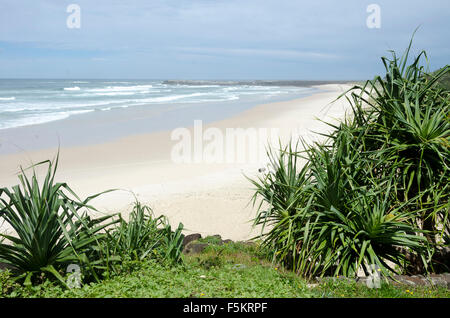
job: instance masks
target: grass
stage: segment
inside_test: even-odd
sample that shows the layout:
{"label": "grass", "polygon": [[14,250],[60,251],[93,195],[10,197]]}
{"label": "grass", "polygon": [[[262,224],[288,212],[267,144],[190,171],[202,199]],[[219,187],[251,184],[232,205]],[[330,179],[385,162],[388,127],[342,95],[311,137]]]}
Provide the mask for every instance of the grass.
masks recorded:
{"label": "grass", "polygon": [[[217,237],[209,237],[198,240],[209,245],[200,255],[182,256],[183,241],[182,224],[173,230],[166,217],[154,217],[151,208],[136,202],[128,220],[112,215],[94,219],[88,215],[89,201],[100,194],[80,200],[67,184],[54,182],[58,160],[38,163],[48,165],[45,180],[40,184],[35,173],[29,176],[22,169],[19,175],[20,184],[11,188],[0,188],[0,218],[14,229],[15,235],[0,234],[0,261],[12,267],[12,271],[0,271],[0,296],[5,297],[248,297],[256,298],[311,297],[450,297],[448,289],[435,287],[406,287],[387,284],[376,290],[349,281],[329,280],[317,285],[307,284],[318,276],[339,276],[354,277],[361,268],[367,275],[374,264],[386,277],[394,273],[423,273],[448,270],[450,266],[433,257],[450,245],[449,191],[450,177],[450,125],[449,116],[450,96],[444,87],[450,73],[450,65],[432,74],[426,72],[420,61],[427,56],[423,50],[408,66],[410,45],[402,57],[381,58],[387,73],[361,85],[356,85],[343,95],[351,106],[352,114],[337,125],[331,125],[335,130],[326,136],[326,142],[307,145],[301,140],[275,151],[268,149],[273,169],[252,182],[256,189],[254,200],[262,199],[254,223],[270,230],[262,232],[260,244],[224,243]],[[76,284],[67,283],[75,278],[74,273],[66,273],[68,266],[81,268]]]}
{"label": "grass", "polygon": [[337,298],[450,298],[450,291],[443,287],[426,287],[422,286],[418,287],[404,286],[395,286],[391,284],[382,283],[380,288],[369,288],[365,285],[354,282],[333,281],[320,284],[317,288],[313,289],[324,297]]}
{"label": "grass", "polygon": [[354,283],[341,281],[328,281],[313,287],[308,287],[308,282],[291,272],[269,262],[260,252],[257,246],[251,246],[240,243],[231,243],[223,245],[211,245],[202,254],[186,257],[184,265],[171,265],[151,260],[146,260],[135,263],[131,271],[106,279],[99,283],[93,283],[87,284],[78,289],[67,289],[48,280],[41,284],[31,287],[26,287],[16,284],[10,280],[5,272],[0,272],[0,286],[1,296],[7,297],[94,298],[123,298],[247,298],[346,298],[350,297],[377,298],[446,298],[450,297],[450,291],[444,288],[430,287],[419,287],[415,288],[382,284],[381,289],[371,289],[365,286]]}

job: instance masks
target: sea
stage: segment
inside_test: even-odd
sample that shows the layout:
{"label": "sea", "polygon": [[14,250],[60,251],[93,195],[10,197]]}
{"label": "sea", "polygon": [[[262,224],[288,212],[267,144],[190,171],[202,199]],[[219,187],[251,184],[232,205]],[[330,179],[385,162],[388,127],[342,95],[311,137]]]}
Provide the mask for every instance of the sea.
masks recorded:
{"label": "sea", "polygon": [[43,79],[0,79],[0,130],[47,123],[62,120],[71,117],[94,112],[98,114],[110,112],[119,109],[138,107],[164,111],[166,105],[170,105],[172,111],[178,105],[183,108],[190,107],[194,109],[203,105],[212,105],[224,109],[233,105],[255,105],[263,103],[286,100],[313,94],[318,89],[310,86],[317,83],[302,81],[194,81],[160,80],[89,80],[78,79],[74,80],[62,79],[55,80]]}

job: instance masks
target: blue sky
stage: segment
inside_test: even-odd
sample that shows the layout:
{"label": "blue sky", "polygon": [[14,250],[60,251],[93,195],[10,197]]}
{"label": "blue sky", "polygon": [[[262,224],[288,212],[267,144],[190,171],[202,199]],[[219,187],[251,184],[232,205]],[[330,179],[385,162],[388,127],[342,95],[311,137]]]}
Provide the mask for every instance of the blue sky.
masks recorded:
{"label": "blue sky", "polygon": [[[380,58],[391,50],[401,53],[406,47],[415,28],[420,26],[414,41],[414,53],[426,48],[431,63],[430,68],[435,69],[449,63],[450,51],[450,0],[412,0],[379,1],[349,0],[344,1],[328,0],[307,1],[289,0],[148,0],[144,1],[88,0],[0,0],[0,78],[111,78],[148,79],[282,79],[343,80],[371,78],[383,70]],[[72,3],[81,6],[81,29],[68,29],[66,23],[69,14],[65,9]],[[368,4],[377,3],[381,9],[381,28],[368,28],[366,24]]]}

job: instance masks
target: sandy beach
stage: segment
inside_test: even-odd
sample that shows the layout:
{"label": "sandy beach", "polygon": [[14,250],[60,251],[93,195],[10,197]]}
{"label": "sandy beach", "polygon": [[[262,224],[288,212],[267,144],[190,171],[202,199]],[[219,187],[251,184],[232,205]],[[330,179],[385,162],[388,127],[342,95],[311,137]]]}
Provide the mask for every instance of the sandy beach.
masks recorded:
{"label": "sandy beach", "polygon": [[[164,214],[169,217],[170,222],[176,226],[180,221],[185,225],[185,233],[200,233],[204,235],[219,234],[225,239],[246,240],[258,234],[258,229],[253,229],[251,221],[255,214],[255,210],[249,202],[253,194],[252,185],[244,176],[256,177],[263,162],[236,162],[210,163],[204,162],[174,163],[172,150],[178,141],[172,139],[172,131],[160,131],[153,133],[127,136],[103,143],[68,147],[61,145],[59,166],[57,180],[67,182],[76,193],[83,197],[109,189],[120,189],[97,198],[92,204],[102,213],[111,213],[120,212],[126,217],[134,200],[133,192],[141,202],[150,206],[156,215]],[[338,96],[351,86],[344,84],[320,85],[321,92],[310,96],[289,101],[258,105],[235,116],[206,124],[202,127],[203,131],[213,128],[226,134],[226,129],[232,128],[278,130],[278,137],[286,143],[292,135],[299,135],[309,140],[316,137],[312,133],[327,131],[329,127],[317,119],[332,121],[343,117],[348,106],[344,99],[331,104]],[[28,151],[24,150],[18,153],[0,155],[0,179],[3,186],[10,186],[17,183],[17,172],[20,164],[25,167],[37,162],[55,157],[57,147]],[[257,149],[264,149],[268,139],[259,138]],[[195,132],[193,127],[186,127],[194,136]]]}

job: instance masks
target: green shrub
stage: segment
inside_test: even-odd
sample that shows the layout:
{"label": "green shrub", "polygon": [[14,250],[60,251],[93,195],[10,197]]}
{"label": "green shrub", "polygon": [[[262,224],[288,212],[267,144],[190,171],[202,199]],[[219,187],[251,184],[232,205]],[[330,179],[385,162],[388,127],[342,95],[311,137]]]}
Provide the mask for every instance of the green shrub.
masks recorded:
{"label": "green shrub", "polygon": [[117,226],[109,228],[107,232],[108,239],[103,242],[101,252],[106,257],[100,258],[107,276],[110,272],[118,273],[124,270],[124,262],[137,262],[147,259],[157,259],[161,261],[167,261],[172,264],[182,262],[183,225],[180,223],[177,229],[174,232],[165,216],[154,217],[151,208],[136,201],[130,214],[127,222],[120,216]]}
{"label": "green shrub", "polygon": [[[399,60],[393,52],[393,59],[382,58],[387,73],[383,80],[379,75],[372,81],[368,81],[365,85],[352,88],[352,99],[353,118],[364,120],[355,120],[354,132],[364,137],[357,140],[363,146],[364,156],[377,162],[376,171],[391,174],[390,178],[395,189],[396,199],[401,202],[414,198],[415,205],[411,208],[416,211],[413,223],[426,231],[426,236],[432,245],[436,246],[443,242],[446,226],[448,230],[449,192],[450,176],[449,172],[450,154],[449,150],[450,138],[450,123],[449,118],[450,94],[434,84],[450,74],[450,65],[432,74],[427,74],[424,66],[420,65],[421,57],[427,58],[424,50],[414,59],[413,64],[407,65],[411,43],[403,57]],[[332,138],[340,135],[338,130]]]}
{"label": "green shrub", "polygon": [[19,285],[13,281],[11,274],[9,270],[0,270],[0,298],[3,297],[12,293],[14,289],[18,287]]}
{"label": "green shrub", "polygon": [[67,264],[76,263],[91,268],[90,258],[95,248],[105,236],[101,231],[115,222],[109,216],[93,219],[85,212],[81,214],[80,210],[84,208],[89,209],[88,202],[100,194],[89,197],[82,202],[66,183],[56,183],[54,179],[58,163],[58,156],[55,162],[45,161],[38,164],[49,164],[44,182],[40,186],[34,169],[31,177],[27,176],[22,168],[19,175],[20,185],[13,186],[11,190],[7,188],[0,188],[0,219],[4,220],[14,231],[13,235],[0,234],[4,240],[0,243],[0,261],[11,265],[15,274],[25,276],[25,284],[31,284],[32,275],[42,272],[47,272],[52,274],[65,284],[61,274],[65,271]]}
{"label": "green shrub", "polygon": [[[268,154],[274,169],[256,180],[251,180],[256,188],[253,203],[260,197],[261,201],[253,224],[262,226],[263,247],[272,249],[274,259],[306,277],[329,275],[354,276],[360,268],[368,274],[370,265],[377,265],[386,276],[396,272],[433,270],[433,253],[448,242],[449,219],[448,184],[450,184],[449,163],[450,126],[449,115],[450,95],[434,84],[442,77],[450,72],[450,68],[446,67],[434,74],[427,74],[420,62],[427,53],[421,52],[411,64],[407,64],[411,43],[402,58],[397,58],[394,52],[392,60],[381,58],[387,70],[384,78],[378,76],[362,85],[356,85],[339,97],[346,97],[352,109],[351,115],[333,127],[334,131],[326,136],[326,142],[307,145],[301,141],[304,151],[298,151],[299,143],[282,148],[279,154],[270,149]],[[300,161],[307,161],[301,168]]]}

